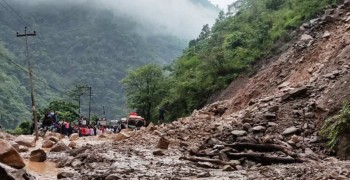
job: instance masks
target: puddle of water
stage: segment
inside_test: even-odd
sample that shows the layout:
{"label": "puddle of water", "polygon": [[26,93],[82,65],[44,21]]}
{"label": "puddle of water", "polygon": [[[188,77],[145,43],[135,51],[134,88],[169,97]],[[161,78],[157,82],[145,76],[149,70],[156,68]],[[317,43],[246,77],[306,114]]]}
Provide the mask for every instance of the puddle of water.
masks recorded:
{"label": "puddle of water", "polygon": [[42,162],[32,162],[28,160],[25,160],[26,165],[25,169],[30,173],[36,176],[40,176],[40,179],[46,180],[47,179],[55,179],[58,173],[58,169],[56,167],[56,163],[48,161]]}

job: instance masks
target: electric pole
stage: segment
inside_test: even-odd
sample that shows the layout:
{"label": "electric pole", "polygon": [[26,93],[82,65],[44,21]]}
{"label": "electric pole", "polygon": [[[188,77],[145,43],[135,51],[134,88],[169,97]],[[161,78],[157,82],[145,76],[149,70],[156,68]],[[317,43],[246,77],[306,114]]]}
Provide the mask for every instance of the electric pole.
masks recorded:
{"label": "electric pole", "polygon": [[89,103],[89,121],[91,121],[91,104],[92,92],[92,88],[90,85],[89,89],[90,93],[89,94],[90,98]]}
{"label": "electric pole", "polygon": [[17,31],[16,36],[19,37],[25,37],[26,49],[26,57],[28,64],[28,70],[30,81],[31,94],[32,108],[33,117],[34,121],[35,135],[36,136],[35,140],[38,140],[38,134],[37,117],[35,103],[34,92],[33,75],[31,64],[31,61],[29,57],[28,39],[28,36],[36,36],[36,32],[34,30],[33,33],[27,33],[27,27],[25,27],[25,29],[24,34],[19,34]]}

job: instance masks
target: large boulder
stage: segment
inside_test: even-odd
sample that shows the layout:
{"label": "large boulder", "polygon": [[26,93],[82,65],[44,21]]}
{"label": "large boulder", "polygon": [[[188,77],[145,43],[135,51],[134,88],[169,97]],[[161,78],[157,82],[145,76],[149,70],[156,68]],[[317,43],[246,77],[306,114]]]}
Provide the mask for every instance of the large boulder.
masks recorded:
{"label": "large boulder", "polygon": [[29,160],[35,162],[44,162],[47,158],[47,156],[44,150],[40,149],[39,149],[32,151],[30,154]]}
{"label": "large boulder", "polygon": [[21,169],[26,166],[23,159],[15,149],[5,140],[0,140],[0,162],[7,165],[17,169]]}
{"label": "large boulder", "polygon": [[27,173],[25,169],[15,169],[11,167],[4,164],[0,163],[0,179],[3,180],[33,180],[37,178],[34,178],[34,177]]}
{"label": "large boulder", "polygon": [[159,141],[158,140],[157,148],[164,149],[168,149],[168,147],[170,143],[170,141],[164,137],[161,137]]}
{"label": "large boulder", "polygon": [[45,140],[42,145],[42,148],[52,148],[54,145],[56,143],[50,140]]}
{"label": "large boulder", "polygon": [[53,136],[48,136],[43,139],[45,140],[49,140],[55,142],[53,143],[57,143],[60,139],[59,137]]}
{"label": "large boulder", "polygon": [[152,122],[147,126],[146,131],[153,131],[157,129],[157,128]]}
{"label": "large boulder", "polygon": [[33,136],[28,136],[22,135],[17,137],[16,136],[15,141],[17,144],[29,147],[35,147],[35,137]]}
{"label": "large boulder", "polygon": [[129,138],[130,136],[126,133],[120,132],[122,133],[119,133],[112,137],[113,141],[122,141]]}
{"label": "large boulder", "polygon": [[52,147],[51,152],[59,152],[67,150],[69,150],[69,147],[61,141],[59,142]]}
{"label": "large boulder", "polygon": [[74,133],[72,134],[71,134],[69,138],[71,140],[69,141],[74,141],[79,139],[79,134],[78,133]]}

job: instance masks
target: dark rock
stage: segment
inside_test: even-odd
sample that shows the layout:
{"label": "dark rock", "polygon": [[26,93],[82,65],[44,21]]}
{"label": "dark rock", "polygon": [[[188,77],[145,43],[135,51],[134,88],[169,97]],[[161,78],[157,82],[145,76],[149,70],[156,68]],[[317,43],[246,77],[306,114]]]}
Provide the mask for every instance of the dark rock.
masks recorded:
{"label": "dark rock", "polygon": [[74,149],[70,150],[69,154],[71,154],[69,155],[74,157],[78,155],[79,154],[81,154],[85,152],[86,148],[77,148],[79,149]]}
{"label": "dark rock", "polygon": [[73,173],[69,172],[61,172],[57,174],[57,179],[71,178],[75,175]]}
{"label": "dark rock", "polygon": [[279,106],[275,105],[276,106],[272,106],[268,108],[268,111],[271,112],[277,112],[279,110]]}
{"label": "dark rock", "polygon": [[36,179],[35,177],[27,173],[25,169],[15,169],[11,167],[4,164],[0,163],[0,179],[3,180],[23,180],[21,179],[28,180],[32,180]]}
{"label": "dark rock", "polygon": [[307,88],[305,87],[302,87],[294,89],[289,92],[285,93],[281,98],[283,102],[284,101],[288,100],[292,98],[296,98],[306,94],[307,92]]}
{"label": "dark rock", "polygon": [[162,156],[166,154],[162,151],[160,150],[156,150],[158,151],[153,151],[153,155],[158,156]]}
{"label": "dark rock", "polygon": [[244,123],[243,126],[243,130],[245,131],[249,131],[251,129],[251,125],[248,123]]}
{"label": "dark rock", "polygon": [[32,151],[30,154],[29,160],[35,162],[44,162],[47,158],[47,156],[44,150],[40,149],[39,149]]}
{"label": "dark rock", "polygon": [[168,141],[165,137],[161,137],[159,141],[158,142],[157,147],[161,149],[168,149],[169,143],[170,145],[169,139]]}

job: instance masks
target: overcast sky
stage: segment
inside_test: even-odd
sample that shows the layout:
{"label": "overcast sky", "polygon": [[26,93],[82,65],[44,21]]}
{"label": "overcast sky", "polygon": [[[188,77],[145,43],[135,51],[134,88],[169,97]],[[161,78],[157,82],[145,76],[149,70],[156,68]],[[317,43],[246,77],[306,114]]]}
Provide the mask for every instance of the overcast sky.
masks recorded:
{"label": "overcast sky", "polygon": [[226,10],[228,5],[234,2],[236,0],[208,0],[210,1],[215,5],[217,5],[222,9]]}

